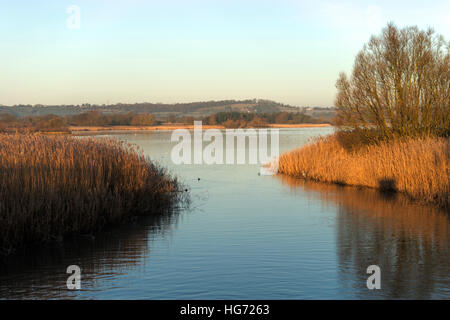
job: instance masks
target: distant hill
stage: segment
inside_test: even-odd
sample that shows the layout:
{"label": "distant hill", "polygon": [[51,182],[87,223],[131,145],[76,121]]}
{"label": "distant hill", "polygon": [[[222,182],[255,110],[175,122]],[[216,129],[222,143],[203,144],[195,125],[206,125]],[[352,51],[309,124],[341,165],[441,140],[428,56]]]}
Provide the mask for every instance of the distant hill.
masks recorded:
{"label": "distant hill", "polygon": [[[103,113],[126,113],[130,112],[139,113],[150,113],[154,114],[156,118],[161,117],[166,117],[170,115],[178,116],[185,116],[200,117],[221,112],[225,112],[234,111],[248,113],[297,112],[302,111],[311,112],[316,109],[307,108],[308,110],[302,108],[262,99],[251,99],[247,100],[228,100],[170,104],[156,103],[144,103],[124,104],[120,103],[112,105],[93,105],[89,104],[77,105],[55,105],[50,106],[38,105],[30,105],[0,106],[0,113],[9,113],[19,117],[43,115],[53,114],[61,116],[77,114],[89,111],[100,111]],[[325,111],[334,110],[325,108]]]}

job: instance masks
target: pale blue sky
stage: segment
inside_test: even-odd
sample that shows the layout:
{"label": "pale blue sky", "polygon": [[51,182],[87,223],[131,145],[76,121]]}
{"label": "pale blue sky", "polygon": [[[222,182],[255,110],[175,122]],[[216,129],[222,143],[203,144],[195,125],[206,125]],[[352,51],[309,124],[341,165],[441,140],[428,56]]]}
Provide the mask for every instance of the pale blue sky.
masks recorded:
{"label": "pale blue sky", "polygon": [[[180,102],[229,99],[265,98],[300,106],[310,105],[321,106],[333,105],[335,92],[335,81],[340,71],[350,72],[355,56],[372,34],[378,34],[389,20],[400,26],[417,25],[422,28],[432,27],[450,40],[450,1],[367,1],[227,0],[176,0],[60,0],[50,1],[0,0],[0,104],[63,104],[135,102]],[[80,29],[69,29],[66,22],[70,15],[66,11],[70,5],[79,5],[81,16]]]}

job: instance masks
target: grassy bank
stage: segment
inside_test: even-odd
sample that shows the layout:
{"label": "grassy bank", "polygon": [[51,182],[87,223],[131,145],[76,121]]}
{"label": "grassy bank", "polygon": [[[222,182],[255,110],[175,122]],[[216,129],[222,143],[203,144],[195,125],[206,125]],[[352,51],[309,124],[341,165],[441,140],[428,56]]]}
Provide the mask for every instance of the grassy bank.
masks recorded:
{"label": "grassy bank", "polygon": [[171,208],[183,195],[181,188],[176,179],[168,175],[163,168],[151,162],[131,145],[108,139],[81,139],[68,136],[52,136],[37,134],[30,135],[14,134],[0,134],[0,253],[10,253],[16,248],[28,244],[34,244],[57,240],[72,234],[90,234],[109,224],[125,221],[132,216],[156,214]]}
{"label": "grassy bank", "polygon": [[[74,126],[68,127],[72,133],[76,132],[91,131],[160,131],[164,130],[165,131],[181,129],[185,129],[192,130],[195,128],[194,125],[179,124],[161,124],[163,125],[149,126]],[[269,124],[265,127],[270,128],[298,128],[321,127],[330,127],[330,124]],[[215,129],[227,129],[222,125],[208,125],[202,124],[202,130]]]}
{"label": "grassy bank", "polygon": [[320,139],[302,148],[283,154],[279,160],[279,172],[291,176],[325,182],[379,188],[386,191],[396,191],[403,192],[415,199],[448,208],[450,194],[449,175],[450,142],[449,138],[429,138],[396,140],[362,147],[351,151],[342,146],[335,134]]}

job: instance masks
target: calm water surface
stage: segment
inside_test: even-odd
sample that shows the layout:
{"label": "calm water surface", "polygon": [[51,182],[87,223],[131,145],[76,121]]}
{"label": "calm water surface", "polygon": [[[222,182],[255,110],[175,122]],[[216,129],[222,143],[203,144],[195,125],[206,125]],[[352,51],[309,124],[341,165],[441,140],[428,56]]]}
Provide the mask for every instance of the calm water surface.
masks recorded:
{"label": "calm water surface", "polygon": [[[147,132],[143,133],[110,133],[106,135],[140,145],[148,155],[166,165],[191,189],[191,207],[162,217],[150,218],[127,225],[111,228],[92,238],[84,238],[42,249],[32,249],[8,260],[0,269],[0,299],[55,299],[66,298],[89,299],[323,299],[450,298],[450,219],[448,213],[411,203],[400,196],[384,196],[373,190],[309,183],[281,176],[258,176],[259,165],[174,165],[170,159],[170,151],[174,144],[170,142],[170,132]],[[330,133],[330,128],[306,128],[280,130],[280,151],[290,150],[306,143],[309,138]],[[66,267],[73,264],[82,267],[82,288],[79,292],[66,290]],[[381,267],[381,290],[368,290],[366,286],[366,268],[373,263]]]}

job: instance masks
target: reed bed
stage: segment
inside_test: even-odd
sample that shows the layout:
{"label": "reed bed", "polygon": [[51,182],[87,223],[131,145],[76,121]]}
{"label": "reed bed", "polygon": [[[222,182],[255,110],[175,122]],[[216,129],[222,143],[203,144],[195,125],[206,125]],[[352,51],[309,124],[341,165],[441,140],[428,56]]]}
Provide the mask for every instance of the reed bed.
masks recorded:
{"label": "reed bed", "polygon": [[336,134],[319,138],[314,142],[299,149],[281,155],[279,161],[279,172],[295,177],[331,183],[379,188],[384,191],[394,191],[404,192],[412,198],[427,203],[433,203],[445,208],[449,208],[450,196],[449,175],[450,142],[449,138],[415,138],[401,139],[369,145],[353,150],[343,147]]}
{"label": "reed bed", "polygon": [[67,136],[49,136],[38,134],[0,134],[0,253],[7,254],[24,245],[48,242],[52,240],[61,240],[66,236],[73,234],[92,234],[106,225],[125,221],[134,216],[158,214],[171,208],[179,201],[186,198],[181,185],[162,168],[145,157],[142,152],[133,146],[113,139],[79,138]]}

